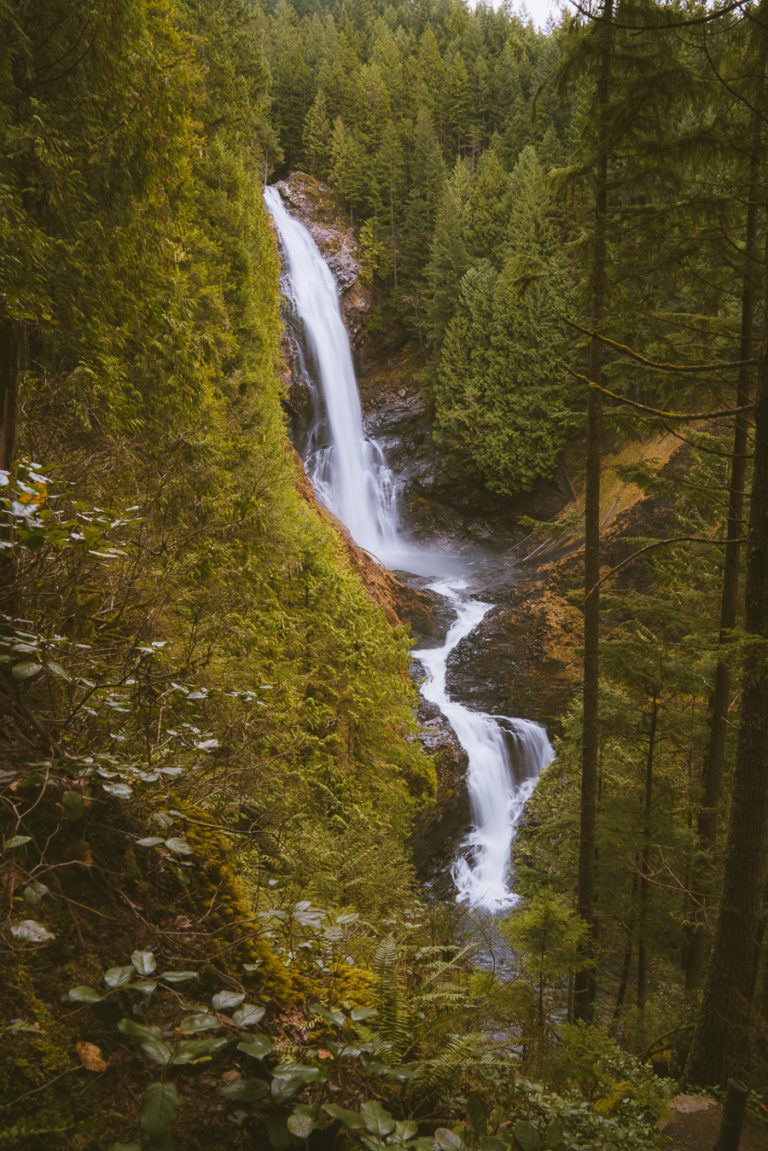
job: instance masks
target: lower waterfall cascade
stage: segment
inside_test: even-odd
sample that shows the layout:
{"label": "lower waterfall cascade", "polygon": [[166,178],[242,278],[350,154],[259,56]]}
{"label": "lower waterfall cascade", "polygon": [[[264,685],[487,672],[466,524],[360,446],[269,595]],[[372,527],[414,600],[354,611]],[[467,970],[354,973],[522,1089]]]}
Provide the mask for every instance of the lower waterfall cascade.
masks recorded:
{"label": "lower waterfall cascade", "polygon": [[452,699],[447,690],[448,659],[461,642],[470,635],[494,606],[474,598],[458,557],[431,550],[409,539],[400,522],[398,488],[380,445],[366,435],[349,340],[340,307],[338,289],[332,273],[308,229],[287,210],[276,187],[266,187],[264,195],[281,243],[285,271],[282,286],[303,340],[307,373],[318,391],[318,413],[304,454],[306,471],[321,501],[345,524],[355,542],[385,566],[431,578],[427,587],[448,601],[455,615],[442,646],[412,652],[427,672],[421,694],[441,711],[468,757],[467,781],[473,824],[451,869],[459,902],[496,913],[514,905],[518,898],[509,886],[511,848],[525,806],[541,772],[555,757],[544,727],[531,721],[478,712]]}

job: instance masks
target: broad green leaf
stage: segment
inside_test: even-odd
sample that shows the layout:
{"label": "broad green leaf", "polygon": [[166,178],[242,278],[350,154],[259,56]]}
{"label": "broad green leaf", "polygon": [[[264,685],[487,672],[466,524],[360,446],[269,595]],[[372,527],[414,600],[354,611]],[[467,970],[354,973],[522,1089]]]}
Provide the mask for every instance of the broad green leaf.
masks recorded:
{"label": "broad green leaf", "polygon": [[141,1044],[141,1049],[151,1061],[162,1066],[169,1065],[173,1056],[173,1050],[167,1043],[155,1037],[146,1037]]}
{"label": "broad green leaf", "polygon": [[435,1132],[434,1138],[435,1142],[435,1147],[442,1151],[466,1151],[466,1145],[459,1135],[449,1129],[443,1128],[438,1128]]}
{"label": "broad green leaf", "polygon": [[225,1098],[234,1102],[256,1102],[264,1098],[268,1091],[266,1082],[260,1079],[249,1078],[240,1079],[219,1088],[219,1093]]}
{"label": "broad green leaf", "polygon": [[540,1138],[537,1130],[532,1123],[526,1120],[520,1120],[515,1125],[513,1132],[516,1146],[522,1151],[541,1151],[542,1146]]}
{"label": "broad green leaf", "polygon": [[165,846],[174,853],[182,855],[192,855],[193,851],[186,839],[179,837],[172,837],[164,841]]}
{"label": "broad green leaf", "polygon": [[397,1121],[395,1124],[395,1135],[402,1141],[406,1141],[416,1137],[418,1133],[418,1125],[413,1121],[408,1120],[404,1121]]}
{"label": "broad green leaf", "polygon": [[354,1130],[365,1128],[365,1122],[359,1112],[347,1109],[335,1104],[324,1104],[322,1109],[330,1116],[343,1124],[347,1129]]}
{"label": "broad green leaf", "polygon": [[233,1020],[236,1025],[240,1027],[248,1027],[255,1026],[263,1019],[265,1012],[265,1007],[258,1005],[244,1004],[233,1013]]}
{"label": "broad green leaf", "polygon": [[32,841],[30,836],[17,835],[12,837],[5,841],[3,849],[5,851],[11,850],[17,847],[22,846]]}
{"label": "broad green leaf", "polygon": [[68,990],[67,996],[68,1002],[83,1003],[92,1003],[101,1002],[103,998],[99,992],[90,986],[84,985],[79,985]]}
{"label": "broad green leaf", "polygon": [[36,943],[45,943],[54,939],[55,935],[49,931],[40,923],[30,919],[17,922],[11,925],[10,931],[13,936],[25,942]]}
{"label": "broad green leaf", "polygon": [[130,798],[133,793],[132,789],[128,784],[122,783],[103,783],[102,788],[106,793],[114,797],[124,799]]}
{"label": "broad green leaf", "polygon": [[224,1038],[195,1039],[181,1040],[176,1046],[172,1061],[176,1065],[185,1065],[198,1063],[210,1058],[211,1053],[226,1045],[228,1041]]}
{"label": "broad green leaf", "polygon": [[158,846],[164,844],[165,840],[161,837],[153,836],[149,836],[136,840],[137,846],[147,847]]}
{"label": "broad green leaf", "polygon": [[67,790],[62,797],[62,811],[65,819],[72,821],[80,819],[83,815],[85,811],[85,802],[81,793],[71,790]]}
{"label": "broad green leaf", "polygon": [[185,1017],[178,1028],[183,1032],[192,1032],[219,1029],[221,1025],[219,1020],[214,1015],[204,1012]]}
{"label": "broad green leaf", "polygon": [[128,985],[131,990],[146,995],[152,994],[156,989],[158,985],[155,980],[142,979],[144,980],[137,980]]}
{"label": "broad green leaf", "polygon": [[42,665],[33,660],[24,660],[14,664],[11,670],[12,676],[19,681],[23,681],[31,678],[37,675],[42,669]]}
{"label": "broad green leaf", "polygon": [[238,1044],[237,1049],[254,1058],[261,1060],[271,1053],[272,1049],[272,1041],[267,1035],[260,1033],[254,1033]]}
{"label": "broad green leaf", "polygon": [[565,1135],[562,1122],[558,1116],[554,1116],[549,1122],[546,1129],[544,1139],[544,1148],[548,1151],[558,1151],[564,1140]]}
{"label": "broad green leaf", "polygon": [[126,985],[132,981],[136,973],[135,968],[131,965],[123,965],[125,966],[114,967],[106,971],[103,978],[106,985],[111,988],[117,988]]}
{"label": "broad green leaf", "polygon": [[310,1012],[331,1023],[338,1027],[342,1027],[346,1021],[344,1013],[337,1009],[329,1009],[318,1003],[310,1005]]}
{"label": "broad green leaf", "polygon": [[121,1033],[141,1040],[150,1039],[160,1039],[162,1034],[159,1027],[155,1025],[142,1024],[130,1018],[124,1017],[118,1022],[118,1029]]}
{"label": "broad green leaf", "polygon": [[314,1068],[296,1064],[283,1064],[274,1069],[270,1091],[272,1095],[277,1101],[282,1102],[289,1100],[309,1083],[319,1081],[323,1076],[319,1068]]}
{"label": "broad green leaf", "polygon": [[270,1145],[274,1151],[287,1151],[293,1144],[293,1139],[289,1130],[288,1130],[285,1118],[281,1115],[272,1115],[267,1118],[265,1125]]}
{"label": "broad green leaf", "polygon": [[198,977],[198,973],[190,971],[165,971],[158,977],[169,984],[179,984],[194,979]]}
{"label": "broad green leaf", "polygon": [[378,1101],[369,1101],[362,1104],[360,1108],[360,1113],[366,1128],[371,1134],[381,1137],[388,1135],[394,1130],[395,1121],[389,1112],[385,1110]]}
{"label": "broad green leaf", "polygon": [[149,951],[135,950],[131,955],[131,962],[137,973],[144,976],[150,976],[156,969],[156,961],[153,953]]}
{"label": "broad green leaf", "polygon": [[301,1112],[294,1112],[287,1120],[287,1126],[289,1131],[298,1138],[304,1140],[308,1139],[315,1127],[315,1123],[312,1117]]}
{"label": "broad green leaf", "polygon": [[49,892],[49,888],[44,884],[33,879],[23,890],[23,896],[26,902],[36,906]]}
{"label": "broad green leaf", "polygon": [[363,1007],[359,1008],[354,1008],[351,1012],[350,1018],[354,1021],[364,1021],[376,1015],[377,1011],[372,1008],[366,1008]]}
{"label": "broad green leaf", "polygon": [[171,1083],[154,1082],[148,1087],[144,1094],[140,1121],[143,1132],[152,1140],[161,1141],[170,1134],[181,1100],[175,1085]]}
{"label": "broad green leaf", "polygon": [[238,1007],[244,1002],[245,994],[227,990],[223,990],[215,994],[212,998],[212,1006],[218,1011],[230,1010]]}

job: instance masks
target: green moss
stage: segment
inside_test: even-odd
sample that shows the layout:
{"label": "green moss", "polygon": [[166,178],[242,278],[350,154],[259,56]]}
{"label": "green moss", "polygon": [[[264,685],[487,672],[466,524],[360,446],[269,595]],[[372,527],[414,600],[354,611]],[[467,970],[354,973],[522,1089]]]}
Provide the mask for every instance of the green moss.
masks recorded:
{"label": "green moss", "polygon": [[283,1006],[296,998],[293,976],[273,952],[261,933],[254,911],[229,862],[233,845],[223,833],[188,824],[187,837],[195,852],[195,874],[189,893],[196,918],[205,918],[206,927],[213,935],[214,947],[228,965],[237,964],[237,978],[243,980],[242,964],[259,964],[256,973],[251,976],[255,991],[264,999]]}
{"label": "green moss", "polygon": [[[22,1143],[13,1143],[30,1133],[49,1132],[54,1133],[69,1130],[75,1123],[65,1085],[67,1073],[77,1068],[74,1049],[75,1035],[42,999],[41,995],[55,999],[60,995],[59,974],[55,966],[32,954],[27,961],[23,955],[14,956],[5,968],[2,998],[2,1013],[6,1023],[6,1032],[0,1055],[0,1096],[5,1106],[2,1116],[5,1126],[0,1127],[0,1141],[21,1147]],[[61,1082],[61,1088],[53,1092],[40,1090],[46,1085]]]}

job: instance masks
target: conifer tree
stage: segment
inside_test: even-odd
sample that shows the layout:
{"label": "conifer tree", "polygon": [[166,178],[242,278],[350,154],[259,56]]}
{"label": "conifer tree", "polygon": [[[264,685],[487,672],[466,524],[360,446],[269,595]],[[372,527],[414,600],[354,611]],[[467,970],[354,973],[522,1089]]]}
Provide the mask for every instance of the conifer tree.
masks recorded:
{"label": "conifer tree", "polygon": [[466,161],[459,159],[444,190],[437,213],[435,232],[426,273],[428,292],[426,323],[427,336],[432,347],[439,347],[458,300],[460,283],[470,261],[466,243],[464,218],[467,190],[471,181],[471,175]]}
{"label": "conifer tree", "polygon": [[328,113],[327,101],[323,90],[319,89],[305,117],[302,135],[304,154],[311,171],[323,176],[327,175],[330,159],[330,151],[332,130]]}
{"label": "conifer tree", "polygon": [[422,323],[422,297],[424,289],[424,267],[432,239],[439,205],[446,179],[445,162],[435,134],[432,118],[426,109],[421,109],[415,128],[409,176],[409,190],[403,219],[403,277],[406,283],[412,312],[418,324]]}
{"label": "conifer tree", "polygon": [[455,51],[449,60],[446,70],[442,100],[443,120],[452,156],[459,154],[466,149],[473,125],[473,98],[469,75],[464,59],[459,52]]}
{"label": "conifer tree", "polygon": [[500,158],[497,146],[492,145],[479,159],[468,191],[466,213],[466,236],[468,247],[474,257],[487,257],[499,264],[503,258],[502,251],[510,218],[516,209],[511,196],[510,178]]}
{"label": "conifer tree", "polygon": [[[766,670],[768,655],[768,256],[763,257],[760,302],[763,320],[758,352],[753,475],[750,498],[745,591],[745,649],[741,680],[741,709],[721,897],[702,1002],[687,1066],[687,1075],[695,1083],[724,1085],[729,1076],[743,1075],[750,1070],[755,1034],[753,1008],[764,925],[766,882],[768,875],[768,676]],[[757,84],[757,104],[753,104],[749,188],[753,191],[763,158],[763,121],[768,5],[762,0],[757,18],[748,25]],[[742,295],[742,341],[744,337],[744,299]],[[766,227],[764,206],[759,223]]]}
{"label": "conifer tree", "polygon": [[332,131],[330,147],[330,165],[329,178],[344,204],[354,215],[361,210],[365,202],[365,161],[363,149],[352,132],[347,130],[341,117],[337,117]]}
{"label": "conifer tree", "polygon": [[500,272],[495,276],[489,259],[465,276],[461,289],[459,312],[448,326],[440,360],[436,390],[436,425],[442,441],[463,456],[491,490],[507,494],[528,490],[539,476],[551,474],[557,464],[569,423],[567,402],[569,387],[564,380],[561,362],[564,344],[562,317],[569,305],[570,284],[551,221],[551,204],[544,174],[533,149],[525,149],[510,180],[516,194],[505,234],[495,250],[505,253]]}
{"label": "conifer tree", "polygon": [[[599,701],[600,571],[600,496],[602,437],[602,403],[599,388],[602,381],[603,349],[599,336],[605,304],[607,260],[608,171],[610,148],[608,116],[610,99],[613,45],[613,0],[604,0],[602,14],[593,30],[598,42],[598,56],[595,99],[596,139],[592,176],[594,201],[589,314],[589,325],[593,334],[589,343],[585,481],[584,626],[581,799],[577,902],[578,913],[587,925],[593,946],[595,933],[595,861],[598,778]],[[574,1015],[577,1020],[593,1021],[596,990],[595,968],[587,965],[574,976]],[[595,959],[592,945],[584,952],[587,960]]]}
{"label": "conifer tree", "polygon": [[[704,976],[708,936],[706,921],[712,894],[713,855],[720,824],[719,811],[726,761],[726,750],[731,700],[731,671],[728,650],[738,618],[738,603],[746,486],[749,417],[743,409],[735,418],[729,480],[729,503],[727,517],[727,543],[724,556],[718,643],[720,653],[716,664],[709,704],[709,736],[702,772],[700,809],[697,818],[697,855],[694,882],[697,903],[686,965],[686,984],[689,989],[700,987]],[[747,162],[745,196],[746,210],[744,223],[738,358],[741,362],[736,389],[736,408],[745,409],[749,402],[753,385],[754,332],[756,297],[759,286],[755,282],[759,262],[760,224],[758,206],[761,186],[765,179],[764,109],[768,37],[760,35],[748,80],[749,123],[748,127],[749,151]],[[739,116],[737,123],[741,140],[742,120]]]}
{"label": "conifer tree", "polygon": [[381,142],[374,156],[371,172],[371,199],[374,210],[374,216],[379,223],[382,233],[386,236],[393,284],[397,288],[399,246],[406,168],[404,152],[396,126],[392,120],[388,118],[381,133]]}

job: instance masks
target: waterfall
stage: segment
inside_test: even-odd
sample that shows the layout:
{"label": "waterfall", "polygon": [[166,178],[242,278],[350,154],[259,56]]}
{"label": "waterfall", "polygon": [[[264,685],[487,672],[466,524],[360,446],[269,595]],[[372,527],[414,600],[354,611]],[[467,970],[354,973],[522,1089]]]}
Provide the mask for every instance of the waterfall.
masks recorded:
{"label": "waterfall", "polygon": [[265,189],[265,199],[281,238],[288,273],[286,282],[290,300],[301,323],[310,360],[320,383],[329,433],[328,444],[317,446],[307,461],[307,471],[324,503],[342,520],[357,543],[382,559],[398,539],[397,494],[380,448],[364,435],[360,402],[349,341],[339,305],[337,288],[332,273],[306,228],[288,213],[276,188]]}
{"label": "waterfall", "polygon": [[554,755],[544,728],[532,722],[474,711],[451,699],[446,688],[449,655],[475,630],[492,606],[471,597],[457,557],[432,551],[409,540],[400,525],[397,485],[379,445],[366,436],[351,351],[333,275],[308,230],[288,212],[276,187],[265,188],[265,201],[279,234],[285,266],[283,289],[301,329],[307,369],[319,388],[320,410],[304,463],[319,497],[347,527],[354,540],[388,566],[438,578],[428,586],[448,600],[457,615],[442,646],[413,652],[428,673],[421,693],[442,711],[468,757],[467,781],[474,824],[452,869],[459,901],[494,912],[512,906],[517,898],[508,886],[511,846],[524,808],[539,775]]}
{"label": "waterfall", "polygon": [[[467,756],[469,767],[467,780],[474,826],[463,845],[465,853],[454,864],[452,872],[460,901],[491,910],[501,910],[514,904],[516,897],[507,887],[510,850],[524,807],[534,788],[540,773],[555,757],[544,727],[526,720],[491,715],[473,710],[451,699],[446,690],[447,665],[450,654],[480,623],[492,605],[461,597],[463,589],[458,581],[443,581],[428,585],[451,602],[457,614],[441,648],[414,651],[413,656],[422,662],[429,674],[421,693],[446,716]],[[516,754],[510,756],[510,742]]]}

